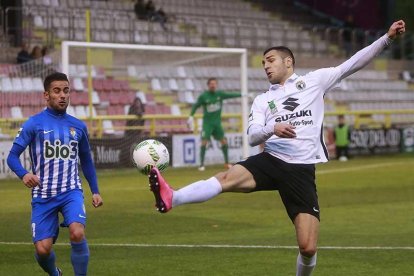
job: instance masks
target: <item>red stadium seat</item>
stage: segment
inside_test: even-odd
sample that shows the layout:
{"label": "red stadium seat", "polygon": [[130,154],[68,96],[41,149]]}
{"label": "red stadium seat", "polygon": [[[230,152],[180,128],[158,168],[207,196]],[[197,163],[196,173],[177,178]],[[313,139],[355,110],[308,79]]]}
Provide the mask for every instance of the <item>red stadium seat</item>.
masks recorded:
{"label": "red stadium seat", "polygon": [[103,85],[103,80],[99,79],[94,79],[93,82],[93,89],[99,92],[103,91],[104,90]]}
{"label": "red stadium seat", "polygon": [[104,79],[103,81],[102,79],[103,89],[104,91],[109,92],[113,91],[113,80],[111,79]]}

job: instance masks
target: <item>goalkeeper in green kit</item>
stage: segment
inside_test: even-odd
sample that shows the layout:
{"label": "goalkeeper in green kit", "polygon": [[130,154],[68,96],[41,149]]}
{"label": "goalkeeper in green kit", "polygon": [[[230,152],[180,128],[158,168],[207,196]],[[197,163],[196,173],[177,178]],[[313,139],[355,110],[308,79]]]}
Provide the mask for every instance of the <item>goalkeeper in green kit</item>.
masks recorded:
{"label": "goalkeeper in green kit", "polygon": [[187,122],[190,129],[194,130],[194,121],[193,116],[198,108],[202,106],[203,108],[203,120],[201,137],[202,141],[200,155],[200,165],[199,170],[201,171],[205,170],[204,163],[204,159],[206,151],[206,148],[211,136],[216,140],[220,141],[226,168],[230,167],[228,159],[228,147],[221,121],[221,116],[223,100],[231,98],[241,97],[241,93],[230,93],[218,90],[217,89],[218,82],[216,78],[209,78],[207,82],[208,91],[204,91],[198,98],[196,103],[192,107],[190,116]]}

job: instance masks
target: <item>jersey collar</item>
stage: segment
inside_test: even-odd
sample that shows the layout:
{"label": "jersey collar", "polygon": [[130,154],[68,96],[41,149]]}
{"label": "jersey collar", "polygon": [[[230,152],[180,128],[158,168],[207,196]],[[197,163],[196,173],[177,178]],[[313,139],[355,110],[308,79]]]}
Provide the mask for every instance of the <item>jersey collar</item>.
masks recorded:
{"label": "jersey collar", "polygon": [[57,112],[57,111],[52,109],[48,107],[47,106],[45,110],[46,112],[47,113],[54,116],[62,116],[66,115],[66,111],[62,112]]}
{"label": "jersey collar", "polygon": [[[285,84],[288,83],[293,82],[300,76],[295,73],[294,73],[286,80]],[[269,90],[273,90],[273,91],[278,89],[279,88],[283,86],[284,85],[277,84],[273,84],[272,86],[271,84]]]}

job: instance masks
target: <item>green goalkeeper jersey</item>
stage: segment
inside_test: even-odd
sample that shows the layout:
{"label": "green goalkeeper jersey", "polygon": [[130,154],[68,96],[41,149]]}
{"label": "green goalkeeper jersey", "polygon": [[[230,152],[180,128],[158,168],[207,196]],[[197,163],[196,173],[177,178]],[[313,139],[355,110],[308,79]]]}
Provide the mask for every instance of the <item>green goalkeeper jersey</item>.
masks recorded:
{"label": "green goalkeeper jersey", "polygon": [[217,124],[221,123],[221,114],[222,110],[223,100],[231,98],[241,97],[241,93],[231,93],[218,90],[214,92],[205,91],[199,96],[196,103],[192,107],[191,111],[190,116],[193,116],[198,108],[201,106],[203,107],[203,124]]}

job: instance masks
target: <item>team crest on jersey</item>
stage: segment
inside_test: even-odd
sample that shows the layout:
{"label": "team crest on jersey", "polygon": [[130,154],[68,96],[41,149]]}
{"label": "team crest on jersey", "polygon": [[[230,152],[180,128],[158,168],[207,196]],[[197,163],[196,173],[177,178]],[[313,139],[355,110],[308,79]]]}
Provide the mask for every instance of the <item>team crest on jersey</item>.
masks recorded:
{"label": "team crest on jersey", "polygon": [[72,126],[70,129],[70,134],[74,139],[76,136],[76,131]]}
{"label": "team crest on jersey", "polygon": [[306,85],[304,81],[303,80],[299,80],[301,81],[296,82],[296,86],[298,90],[302,90],[306,88]]}
{"label": "team crest on jersey", "polygon": [[273,100],[269,102],[268,101],[268,105],[270,109],[272,115],[273,114],[274,114],[278,111],[275,102],[274,104],[274,100]]}

